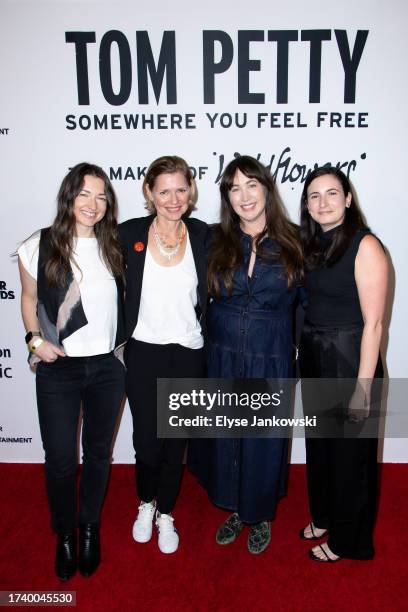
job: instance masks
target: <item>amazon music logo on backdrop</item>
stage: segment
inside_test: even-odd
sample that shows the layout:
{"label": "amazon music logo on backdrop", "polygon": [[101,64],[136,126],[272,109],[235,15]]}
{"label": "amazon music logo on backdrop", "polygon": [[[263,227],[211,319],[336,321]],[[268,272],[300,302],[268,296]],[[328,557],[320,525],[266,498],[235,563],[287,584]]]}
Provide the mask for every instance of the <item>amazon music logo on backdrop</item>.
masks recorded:
{"label": "amazon music logo on backdrop", "polygon": [[12,356],[10,348],[6,348],[0,347],[0,380],[5,380],[13,378],[12,369],[8,364],[9,363],[7,360],[11,359]]}

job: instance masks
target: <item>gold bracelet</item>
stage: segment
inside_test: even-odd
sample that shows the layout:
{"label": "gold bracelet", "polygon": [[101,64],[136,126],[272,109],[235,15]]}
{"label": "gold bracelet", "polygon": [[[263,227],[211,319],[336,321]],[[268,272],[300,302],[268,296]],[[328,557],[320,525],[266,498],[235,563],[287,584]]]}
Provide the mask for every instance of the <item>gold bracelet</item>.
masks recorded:
{"label": "gold bracelet", "polygon": [[35,340],[29,348],[30,351],[34,353],[44,341],[45,340],[41,337]]}

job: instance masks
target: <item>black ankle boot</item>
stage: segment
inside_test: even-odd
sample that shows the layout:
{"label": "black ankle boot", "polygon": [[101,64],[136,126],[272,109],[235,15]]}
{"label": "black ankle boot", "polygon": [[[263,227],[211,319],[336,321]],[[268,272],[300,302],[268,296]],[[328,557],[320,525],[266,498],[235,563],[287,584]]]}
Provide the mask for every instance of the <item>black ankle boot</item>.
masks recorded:
{"label": "black ankle boot", "polygon": [[74,575],[77,569],[77,544],[76,531],[65,534],[58,534],[55,564],[55,570],[57,575],[61,580],[66,581]]}
{"label": "black ankle boot", "polygon": [[98,567],[100,563],[100,548],[99,525],[89,523],[88,524],[80,525],[79,536],[79,570],[84,577],[88,577],[92,575]]}

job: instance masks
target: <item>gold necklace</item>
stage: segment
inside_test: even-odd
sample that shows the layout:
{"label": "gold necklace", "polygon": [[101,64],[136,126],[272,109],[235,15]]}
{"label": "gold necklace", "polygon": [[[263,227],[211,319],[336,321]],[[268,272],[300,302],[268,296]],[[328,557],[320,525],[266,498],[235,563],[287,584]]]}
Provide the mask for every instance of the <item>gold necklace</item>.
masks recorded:
{"label": "gold necklace", "polygon": [[178,252],[185,235],[186,231],[184,222],[180,219],[181,229],[180,236],[178,237],[175,245],[168,245],[160,236],[157,223],[157,217],[154,218],[153,225],[153,232],[156,244],[159,251],[162,256],[167,258],[170,261]]}

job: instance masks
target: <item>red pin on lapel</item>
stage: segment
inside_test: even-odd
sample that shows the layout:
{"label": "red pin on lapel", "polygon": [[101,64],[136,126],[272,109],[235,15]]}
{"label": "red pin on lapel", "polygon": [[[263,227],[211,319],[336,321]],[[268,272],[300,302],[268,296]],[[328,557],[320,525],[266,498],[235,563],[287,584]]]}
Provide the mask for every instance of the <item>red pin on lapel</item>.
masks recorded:
{"label": "red pin on lapel", "polygon": [[143,251],[145,247],[144,243],[140,241],[139,241],[135,243],[134,242],[133,249],[134,247],[134,251],[139,252]]}

